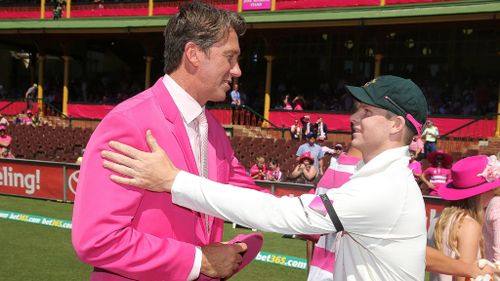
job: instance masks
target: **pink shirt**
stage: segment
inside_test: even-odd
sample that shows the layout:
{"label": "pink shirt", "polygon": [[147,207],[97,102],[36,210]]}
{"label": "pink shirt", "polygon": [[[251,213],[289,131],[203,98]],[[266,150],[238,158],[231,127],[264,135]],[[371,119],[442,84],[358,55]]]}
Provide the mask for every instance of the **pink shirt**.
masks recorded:
{"label": "pink shirt", "polygon": [[430,192],[430,195],[437,195],[437,191],[440,187],[445,185],[450,179],[451,181],[451,172],[450,170],[445,168],[429,167],[423,172],[423,176],[427,178],[431,184],[432,183],[434,185],[434,189]]}
{"label": "pink shirt", "polygon": [[413,174],[422,174],[422,170],[421,163],[418,161],[412,161],[408,166],[409,169],[412,170]]}
{"label": "pink shirt", "polygon": [[281,181],[282,173],[279,167],[275,167],[277,168],[274,170],[267,170],[266,177],[267,180],[271,179],[269,178],[273,178],[277,181]]}
{"label": "pink shirt", "polygon": [[416,138],[416,140],[413,140],[409,146],[409,150],[418,151],[422,151],[424,148],[424,144],[421,138]]}
{"label": "pink shirt", "polygon": [[255,164],[251,167],[250,171],[250,175],[253,177],[259,173],[259,169],[261,169],[264,175],[260,176],[254,179],[260,180],[264,180],[265,179],[265,175],[267,171],[267,169],[265,165],[261,168],[258,167],[257,164]]}
{"label": "pink shirt", "polygon": [[491,261],[500,261],[500,196],[496,196],[491,199],[488,205],[485,214],[485,221],[483,229],[483,232],[485,244],[485,258]]}
{"label": "pink shirt", "polygon": [[0,146],[6,147],[10,145],[12,140],[12,137],[8,135],[3,135],[5,136],[0,136]]}

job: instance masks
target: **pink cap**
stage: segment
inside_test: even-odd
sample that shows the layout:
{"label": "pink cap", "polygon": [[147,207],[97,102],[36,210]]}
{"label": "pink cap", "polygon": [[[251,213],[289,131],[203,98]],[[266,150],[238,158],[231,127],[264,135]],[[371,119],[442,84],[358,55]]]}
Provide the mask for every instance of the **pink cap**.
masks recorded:
{"label": "pink cap", "polygon": [[[228,241],[228,244],[243,243],[247,244],[247,251],[243,253],[242,258],[243,258],[242,262],[238,268],[235,273],[241,270],[256,258],[261,249],[263,244],[263,238],[262,234],[256,232],[254,233],[244,234],[240,234],[234,237],[232,240]],[[216,278],[211,278],[211,277],[200,274],[199,278],[196,280],[200,281],[221,280]]]}

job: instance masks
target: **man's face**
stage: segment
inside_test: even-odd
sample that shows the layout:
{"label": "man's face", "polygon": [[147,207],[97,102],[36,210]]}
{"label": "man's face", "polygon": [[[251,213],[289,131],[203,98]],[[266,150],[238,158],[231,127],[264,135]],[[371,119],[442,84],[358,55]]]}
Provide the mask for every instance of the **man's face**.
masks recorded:
{"label": "man's face", "polygon": [[308,141],[309,145],[313,146],[314,145],[316,141],[315,137],[312,137],[308,138]]}
{"label": "man's face", "polygon": [[353,130],[353,136],[352,143],[353,147],[359,149],[363,154],[381,152],[382,145],[389,140],[391,121],[386,116],[387,111],[364,103],[356,102],[355,107],[355,112],[350,117]]}
{"label": "man's face", "polygon": [[228,34],[228,35],[212,46],[207,52],[202,54],[200,60],[200,65],[198,69],[198,77],[202,82],[204,86],[199,97],[207,101],[222,101],[226,98],[226,93],[230,90],[233,77],[241,77],[241,71],[238,62],[240,51],[237,34],[232,28]]}

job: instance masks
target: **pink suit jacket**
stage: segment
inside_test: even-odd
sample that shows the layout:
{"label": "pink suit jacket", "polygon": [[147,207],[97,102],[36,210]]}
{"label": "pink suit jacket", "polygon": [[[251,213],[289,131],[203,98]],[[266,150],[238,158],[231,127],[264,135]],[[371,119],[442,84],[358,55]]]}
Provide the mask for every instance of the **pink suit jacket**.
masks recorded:
{"label": "pink suit jacket", "polygon": [[[142,150],[149,150],[145,138],[146,129],[150,129],[160,145],[179,169],[198,174],[197,167],[181,115],[166,88],[160,79],[154,86],[118,105],[105,117],[96,129],[87,146],[80,172],[73,216],[72,242],[77,254],[81,260],[96,267],[90,279],[97,280],[186,280],[192,268],[195,255],[195,246],[201,246],[222,240],[223,221],[219,219],[209,218],[211,233],[207,235],[205,225],[205,215],[173,204],[169,193],[154,193],[130,186],[116,184],[109,179],[111,172],[102,167],[101,151],[109,148],[108,144],[109,140],[117,140]],[[209,148],[209,178],[222,183],[228,183],[238,186],[258,189],[235,157],[224,130],[212,115],[207,111]]]}

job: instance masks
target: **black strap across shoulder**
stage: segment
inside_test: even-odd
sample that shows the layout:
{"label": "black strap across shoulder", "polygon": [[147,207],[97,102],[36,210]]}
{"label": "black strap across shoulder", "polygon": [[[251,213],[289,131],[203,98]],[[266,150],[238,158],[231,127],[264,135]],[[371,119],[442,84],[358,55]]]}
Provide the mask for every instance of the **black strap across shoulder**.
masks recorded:
{"label": "black strap across shoulder", "polygon": [[319,195],[325,207],[332,222],[336,229],[338,233],[339,232],[344,230],[344,228],[329,199],[327,195],[326,194],[323,194]]}

